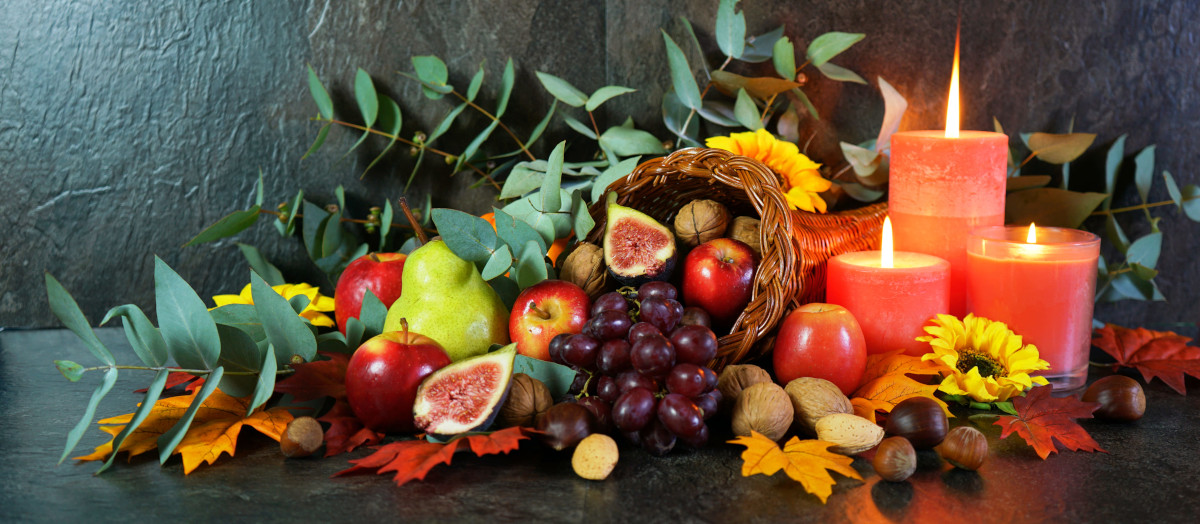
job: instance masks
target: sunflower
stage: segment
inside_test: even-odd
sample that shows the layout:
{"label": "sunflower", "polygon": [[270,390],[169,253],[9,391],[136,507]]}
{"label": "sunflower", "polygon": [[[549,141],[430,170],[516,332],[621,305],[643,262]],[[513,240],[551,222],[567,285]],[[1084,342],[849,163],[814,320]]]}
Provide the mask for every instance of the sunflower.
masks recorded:
{"label": "sunflower", "polygon": [[961,321],[955,316],[940,314],[933,320],[934,325],[923,328],[930,335],[918,337],[918,341],[930,343],[933,351],[922,356],[922,360],[935,360],[946,367],[939,390],[947,394],[967,396],[975,401],[985,403],[1006,401],[1012,396],[1021,394],[1035,384],[1045,385],[1049,382],[1042,376],[1030,376],[1030,372],[1049,369],[1049,363],[1040,359],[1037,348],[1033,344],[1023,345],[1022,337],[1013,333],[1005,323],[968,315]]}
{"label": "sunflower", "polygon": [[800,152],[795,144],[777,139],[767,131],[760,129],[756,131],[736,133],[727,136],[710,137],[705,141],[708,147],[720,149],[759,160],[783,177],[786,186],[785,198],[790,208],[822,213],[826,212],[826,204],[817,193],[829,190],[832,184],[821,176],[818,170],[822,164],[816,163]]}
{"label": "sunflower", "polygon": [[[303,295],[309,299],[309,305],[299,314],[313,325],[324,327],[334,327],[334,321],[324,313],[334,311],[334,299],[320,294],[319,289],[306,283],[284,284],[271,287],[274,291],[289,300],[297,296]],[[217,295],[212,297],[217,307],[233,304],[243,304],[252,305],[251,285],[247,284],[238,295]]]}

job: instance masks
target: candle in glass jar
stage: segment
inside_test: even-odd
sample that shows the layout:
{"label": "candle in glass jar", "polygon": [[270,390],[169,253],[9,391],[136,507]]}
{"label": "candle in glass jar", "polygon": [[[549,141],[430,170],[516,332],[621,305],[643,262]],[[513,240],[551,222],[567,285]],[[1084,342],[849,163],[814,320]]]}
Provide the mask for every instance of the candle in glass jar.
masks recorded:
{"label": "candle in glass jar", "polygon": [[1041,373],[1059,390],[1076,390],[1086,383],[1100,238],[1088,232],[1066,228],[1036,227],[983,227],[972,232],[968,245],[968,310],[977,316],[1003,322],[1027,344],[1035,344],[1042,359],[1050,363],[1050,369]]}
{"label": "candle in glass jar", "polygon": [[882,250],[846,253],[830,259],[827,267],[826,302],[844,307],[854,315],[862,329],[868,353],[872,354],[902,349],[910,355],[921,355],[928,351],[928,345],[916,341],[917,337],[925,334],[922,328],[929,319],[948,310],[950,286],[950,265],[946,260],[927,254],[898,251],[893,252],[890,221],[885,219]]}

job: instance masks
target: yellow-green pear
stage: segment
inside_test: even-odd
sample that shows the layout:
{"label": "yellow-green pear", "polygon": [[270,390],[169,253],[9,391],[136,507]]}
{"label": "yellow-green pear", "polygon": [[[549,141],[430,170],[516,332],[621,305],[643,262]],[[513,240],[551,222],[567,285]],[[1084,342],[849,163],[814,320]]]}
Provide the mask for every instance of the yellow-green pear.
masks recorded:
{"label": "yellow-green pear", "polygon": [[484,281],[475,265],[456,256],[442,240],[435,240],[411,252],[406,261],[402,278],[402,295],[389,309],[384,326],[385,331],[402,330],[401,319],[406,319],[409,331],[430,337],[442,345],[453,361],[484,354],[492,344],[509,344],[509,311],[495,291]]}

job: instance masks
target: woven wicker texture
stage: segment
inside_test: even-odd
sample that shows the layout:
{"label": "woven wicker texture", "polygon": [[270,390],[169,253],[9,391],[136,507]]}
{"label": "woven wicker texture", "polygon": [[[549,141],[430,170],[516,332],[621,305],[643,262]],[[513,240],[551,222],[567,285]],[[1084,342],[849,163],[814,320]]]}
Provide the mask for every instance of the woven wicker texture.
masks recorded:
{"label": "woven wicker texture", "polygon": [[[715,370],[756,357],[769,348],[759,342],[769,335],[790,309],[801,304],[824,299],[825,262],[836,254],[877,248],[886,206],[882,203],[842,213],[818,214],[789,210],[781,189],[782,178],[759,161],[718,149],[690,148],[644,162],[628,176],[613,183],[606,189],[617,194],[617,203],[643,212],[668,225],[679,209],[692,200],[703,198],[722,202],[735,215],[757,216],[761,219],[760,236],[762,256],[755,278],[752,299],[729,333],[719,337],[718,355],[712,366]],[[597,225],[588,237],[589,242],[601,245],[605,228],[605,203],[603,199],[589,209]]]}

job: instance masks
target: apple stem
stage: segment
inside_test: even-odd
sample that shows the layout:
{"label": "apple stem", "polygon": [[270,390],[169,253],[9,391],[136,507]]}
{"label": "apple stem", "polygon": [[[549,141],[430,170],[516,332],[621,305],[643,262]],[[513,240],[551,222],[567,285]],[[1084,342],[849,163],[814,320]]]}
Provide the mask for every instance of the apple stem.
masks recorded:
{"label": "apple stem", "polygon": [[368,254],[369,259],[373,262],[378,263],[382,262],[381,261],[375,252],[372,252]]}
{"label": "apple stem", "polygon": [[424,230],[420,225],[417,219],[413,213],[405,198],[401,196],[399,203],[403,212],[413,228],[416,237],[421,245],[428,243],[429,239]]}
{"label": "apple stem", "polygon": [[530,309],[541,318],[545,320],[551,319],[551,314],[541,309],[535,304],[531,304]]}
{"label": "apple stem", "polygon": [[401,327],[404,334],[404,339],[407,340],[408,338],[409,326],[406,318],[401,318],[400,321]]}

